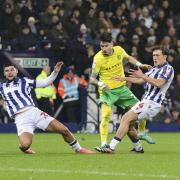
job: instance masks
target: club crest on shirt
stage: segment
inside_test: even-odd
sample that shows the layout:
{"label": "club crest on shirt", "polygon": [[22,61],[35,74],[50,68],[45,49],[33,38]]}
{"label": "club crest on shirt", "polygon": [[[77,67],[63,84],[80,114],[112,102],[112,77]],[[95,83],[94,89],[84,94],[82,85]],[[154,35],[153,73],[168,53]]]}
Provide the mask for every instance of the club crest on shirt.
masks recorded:
{"label": "club crest on shirt", "polygon": [[19,83],[15,83],[17,84],[9,84],[8,86],[4,87],[4,91],[9,92],[11,92],[15,90],[18,90],[19,86]]}

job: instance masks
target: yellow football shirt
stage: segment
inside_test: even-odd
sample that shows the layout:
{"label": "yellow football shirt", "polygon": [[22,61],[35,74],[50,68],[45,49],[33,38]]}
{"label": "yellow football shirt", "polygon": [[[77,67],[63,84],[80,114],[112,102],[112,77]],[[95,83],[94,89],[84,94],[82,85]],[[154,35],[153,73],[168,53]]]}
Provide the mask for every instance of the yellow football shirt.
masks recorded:
{"label": "yellow football shirt", "polygon": [[129,56],[123,48],[119,46],[114,46],[113,49],[114,51],[112,55],[104,55],[100,50],[94,57],[94,59],[92,69],[92,73],[98,74],[99,76],[99,80],[105,84],[111,89],[117,88],[122,86],[126,84],[126,81],[120,82],[113,80],[112,81],[112,77],[117,76],[125,77],[124,73],[123,60],[129,58]]}

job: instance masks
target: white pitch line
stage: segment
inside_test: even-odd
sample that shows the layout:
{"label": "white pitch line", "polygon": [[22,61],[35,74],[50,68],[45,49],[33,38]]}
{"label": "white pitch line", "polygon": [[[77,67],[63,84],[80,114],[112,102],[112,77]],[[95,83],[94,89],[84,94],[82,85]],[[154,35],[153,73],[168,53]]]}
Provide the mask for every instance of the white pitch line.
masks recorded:
{"label": "white pitch line", "polygon": [[151,178],[172,179],[180,179],[180,176],[174,176],[163,174],[151,174],[135,173],[111,172],[107,172],[91,171],[87,171],[69,170],[51,169],[46,169],[42,168],[36,169],[17,168],[11,167],[9,168],[0,168],[0,171],[6,171],[11,172],[9,171],[16,172],[33,172],[40,173],[38,172],[47,173],[56,173],[73,174],[83,174],[87,175],[87,174],[91,175],[106,176],[118,176],[135,177],[142,177]]}

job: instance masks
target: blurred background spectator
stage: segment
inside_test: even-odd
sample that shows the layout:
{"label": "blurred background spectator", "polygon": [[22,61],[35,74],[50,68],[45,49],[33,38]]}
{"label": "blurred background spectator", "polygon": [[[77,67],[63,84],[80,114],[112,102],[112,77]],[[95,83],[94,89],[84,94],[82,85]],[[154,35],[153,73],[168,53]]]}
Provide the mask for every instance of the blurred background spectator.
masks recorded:
{"label": "blurred background spectator", "polygon": [[[52,116],[54,115],[54,101],[56,98],[56,89],[54,85],[52,83],[50,86],[42,88],[36,88],[35,91],[37,101],[39,109],[47,113]],[[36,80],[39,80],[47,78],[50,75],[51,71],[51,70],[49,66],[44,66],[41,72],[36,78]]]}
{"label": "blurred background spectator", "polygon": [[85,104],[80,104],[80,94],[79,90],[80,86],[86,87],[87,85],[87,83],[84,77],[79,77],[74,73],[74,69],[72,67],[68,67],[66,71],[67,71],[63,76],[63,78],[59,81],[58,88],[58,93],[62,100],[62,105],[63,107],[61,113],[61,119],[65,121],[66,122],[73,122],[79,124],[81,121],[81,106],[85,106]]}
{"label": "blurred background spectator", "polygon": [[[50,61],[62,59],[66,66],[74,66],[74,73],[79,76],[83,76],[88,81],[89,75],[91,70],[93,55],[100,49],[98,48],[100,34],[106,31],[113,33],[114,43],[121,46],[130,54],[138,59],[143,63],[152,64],[152,50],[154,46],[161,45],[169,49],[168,62],[174,67],[175,71],[174,93],[177,97],[172,97],[167,94],[167,102],[171,102],[172,106],[166,105],[170,103],[165,103],[161,113],[167,112],[171,122],[177,122],[179,115],[176,115],[180,112],[179,103],[180,99],[179,95],[180,53],[180,1],[176,0],[124,0],[47,0],[1,0],[0,7],[0,50],[8,51],[12,53],[24,52],[29,53],[40,53],[50,57]],[[142,88],[132,86],[133,90],[138,97],[141,97]],[[171,119],[177,119],[176,121]]]}

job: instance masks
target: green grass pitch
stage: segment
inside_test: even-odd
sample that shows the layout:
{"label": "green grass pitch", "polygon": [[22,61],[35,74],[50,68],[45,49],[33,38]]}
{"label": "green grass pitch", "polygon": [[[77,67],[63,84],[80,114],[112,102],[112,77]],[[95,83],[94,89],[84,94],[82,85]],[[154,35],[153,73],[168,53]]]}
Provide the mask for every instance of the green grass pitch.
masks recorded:
{"label": "green grass pitch", "polygon": [[[0,180],[102,180],[175,180],[180,180],[180,133],[153,133],[149,134],[156,140],[156,145],[150,145],[145,142],[142,142],[145,150],[145,154],[130,154],[129,151],[132,147],[128,138],[125,138],[119,145],[115,154],[101,154],[99,153],[91,155],[87,155],[75,154],[62,139],[62,137],[57,134],[40,134],[35,135],[32,147],[37,153],[34,155],[29,155],[21,153],[18,149],[18,140],[16,134],[0,134]],[[92,149],[99,144],[99,134],[92,135],[86,134],[75,134],[82,146]],[[109,138],[114,137],[111,134]]]}

